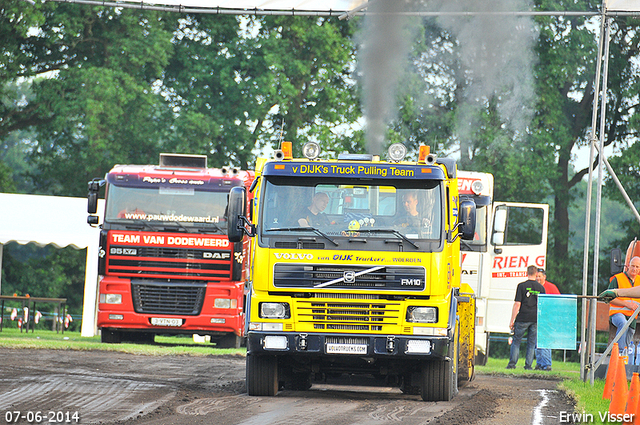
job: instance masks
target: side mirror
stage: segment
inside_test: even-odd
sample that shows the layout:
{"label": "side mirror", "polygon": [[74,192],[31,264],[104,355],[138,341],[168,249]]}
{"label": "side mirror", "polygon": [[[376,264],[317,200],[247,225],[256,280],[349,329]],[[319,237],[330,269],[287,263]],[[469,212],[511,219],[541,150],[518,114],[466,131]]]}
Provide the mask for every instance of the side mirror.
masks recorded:
{"label": "side mirror", "polygon": [[614,275],[623,272],[624,268],[623,260],[622,255],[622,251],[617,248],[611,250],[611,258],[610,263],[611,275]]}
{"label": "side mirror", "polygon": [[475,231],[476,219],[476,206],[474,201],[468,200],[464,200],[460,202],[460,208],[459,227],[458,229],[461,234],[461,238],[465,240],[473,240],[474,235]]}
{"label": "side mirror", "polygon": [[496,209],[494,217],[494,224],[493,228],[494,232],[505,232],[506,228],[507,218],[507,209],[504,207]]}
{"label": "side mirror", "polygon": [[89,192],[87,198],[88,196],[88,207],[87,212],[90,214],[96,214],[97,210],[98,197],[98,193],[96,192]]}
{"label": "side mirror", "polygon": [[[229,241],[233,243],[242,241],[244,235],[246,234],[252,237],[255,236],[255,226],[249,222],[245,215],[246,197],[245,189],[242,187],[233,187],[230,191],[228,199],[228,204],[227,209],[228,213],[227,222],[227,234]],[[249,231],[248,229],[244,226],[249,226]]]}
{"label": "side mirror", "polygon": [[491,240],[494,246],[499,246],[504,245],[505,231],[506,231],[508,212],[507,208],[503,206],[504,207],[498,207],[495,211],[493,225],[493,232]]}
{"label": "side mirror", "polygon": [[101,185],[102,187],[105,183],[105,180],[101,180],[96,178],[89,182],[88,183],[88,196],[87,194],[88,201],[88,205],[87,212],[90,214],[96,214],[97,210],[98,196]]}

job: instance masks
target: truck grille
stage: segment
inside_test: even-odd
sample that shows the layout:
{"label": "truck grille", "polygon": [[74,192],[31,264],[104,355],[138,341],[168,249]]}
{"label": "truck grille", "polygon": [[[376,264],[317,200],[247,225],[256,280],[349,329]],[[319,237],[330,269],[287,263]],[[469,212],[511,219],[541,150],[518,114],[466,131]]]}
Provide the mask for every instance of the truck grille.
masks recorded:
{"label": "truck grille", "polygon": [[386,325],[398,325],[401,321],[400,303],[381,301],[367,303],[326,301],[316,300],[299,301],[295,304],[297,309],[296,314],[300,323],[312,323],[314,329],[371,331],[383,331]]}
{"label": "truck grille", "polygon": [[406,266],[339,266],[311,265],[288,263],[279,263],[274,266],[274,275],[273,282],[275,287],[284,288],[320,288],[345,289],[421,291],[425,289],[426,272],[424,267]]}
{"label": "truck grille", "polygon": [[145,247],[117,246],[111,244],[107,258],[107,274],[117,276],[128,277],[170,279],[174,278],[200,280],[229,280],[231,276],[231,260],[233,253],[227,250],[205,250],[185,248]]}
{"label": "truck grille", "polygon": [[134,309],[137,313],[152,314],[199,315],[202,308],[205,296],[206,287],[206,283],[195,283],[187,282],[174,283],[138,282],[132,281],[132,293]]}

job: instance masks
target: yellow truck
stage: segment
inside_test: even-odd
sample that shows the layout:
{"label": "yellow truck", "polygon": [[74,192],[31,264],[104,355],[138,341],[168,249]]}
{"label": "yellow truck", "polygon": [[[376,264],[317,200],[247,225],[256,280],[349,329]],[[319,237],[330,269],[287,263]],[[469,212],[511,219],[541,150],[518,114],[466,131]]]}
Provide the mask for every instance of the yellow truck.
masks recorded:
{"label": "yellow truck", "polygon": [[250,279],[248,283],[246,322],[247,347],[246,382],[248,395],[273,396],[282,388],[305,390],[314,382],[343,374],[368,375],[429,401],[449,400],[457,394],[458,386],[472,380],[474,371],[475,296],[470,286],[461,284],[460,239],[473,239],[475,223],[475,202],[459,199],[456,162],[452,159],[438,158],[423,145],[416,161],[405,161],[406,148],[400,144],[391,145],[386,162],[370,154],[340,154],[336,160],[320,159],[320,147],[311,141],[303,147],[304,158],[293,159],[291,143],[284,141],[272,160],[260,159],[257,164],[251,215],[253,224],[247,218],[245,191],[232,187],[229,202],[228,236],[231,241],[240,240],[245,233],[253,237]]}

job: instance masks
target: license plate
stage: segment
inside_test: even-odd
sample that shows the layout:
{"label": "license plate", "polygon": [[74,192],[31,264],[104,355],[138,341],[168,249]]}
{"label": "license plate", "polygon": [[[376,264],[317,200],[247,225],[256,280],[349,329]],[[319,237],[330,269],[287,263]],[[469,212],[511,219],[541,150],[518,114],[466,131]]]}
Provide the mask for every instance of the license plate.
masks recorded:
{"label": "license plate", "polygon": [[174,318],[151,318],[150,322],[151,322],[152,325],[157,326],[161,326],[178,327],[182,325],[182,319]]}
{"label": "license plate", "polygon": [[341,344],[331,343],[326,345],[326,354],[354,354],[358,355],[367,354],[367,344]]}

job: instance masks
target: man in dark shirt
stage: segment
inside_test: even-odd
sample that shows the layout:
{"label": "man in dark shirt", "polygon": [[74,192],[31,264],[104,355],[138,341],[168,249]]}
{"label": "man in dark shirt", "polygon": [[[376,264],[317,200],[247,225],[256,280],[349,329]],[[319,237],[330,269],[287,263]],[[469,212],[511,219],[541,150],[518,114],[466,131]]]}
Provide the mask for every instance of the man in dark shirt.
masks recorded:
{"label": "man in dark shirt", "polygon": [[527,339],[525,363],[525,370],[531,370],[535,350],[537,342],[537,295],[545,292],[544,286],[539,283],[536,279],[538,268],[535,266],[528,266],[527,273],[528,280],[517,285],[515,299],[510,322],[510,328],[514,334],[512,343],[510,349],[510,359],[506,369],[514,369],[519,357],[520,343],[526,331],[527,333]]}
{"label": "man in dark shirt", "polygon": [[298,224],[303,227],[318,227],[330,225],[328,218],[323,212],[327,207],[329,203],[329,197],[325,192],[317,192],[312,199],[311,205],[302,209],[298,214]]}

